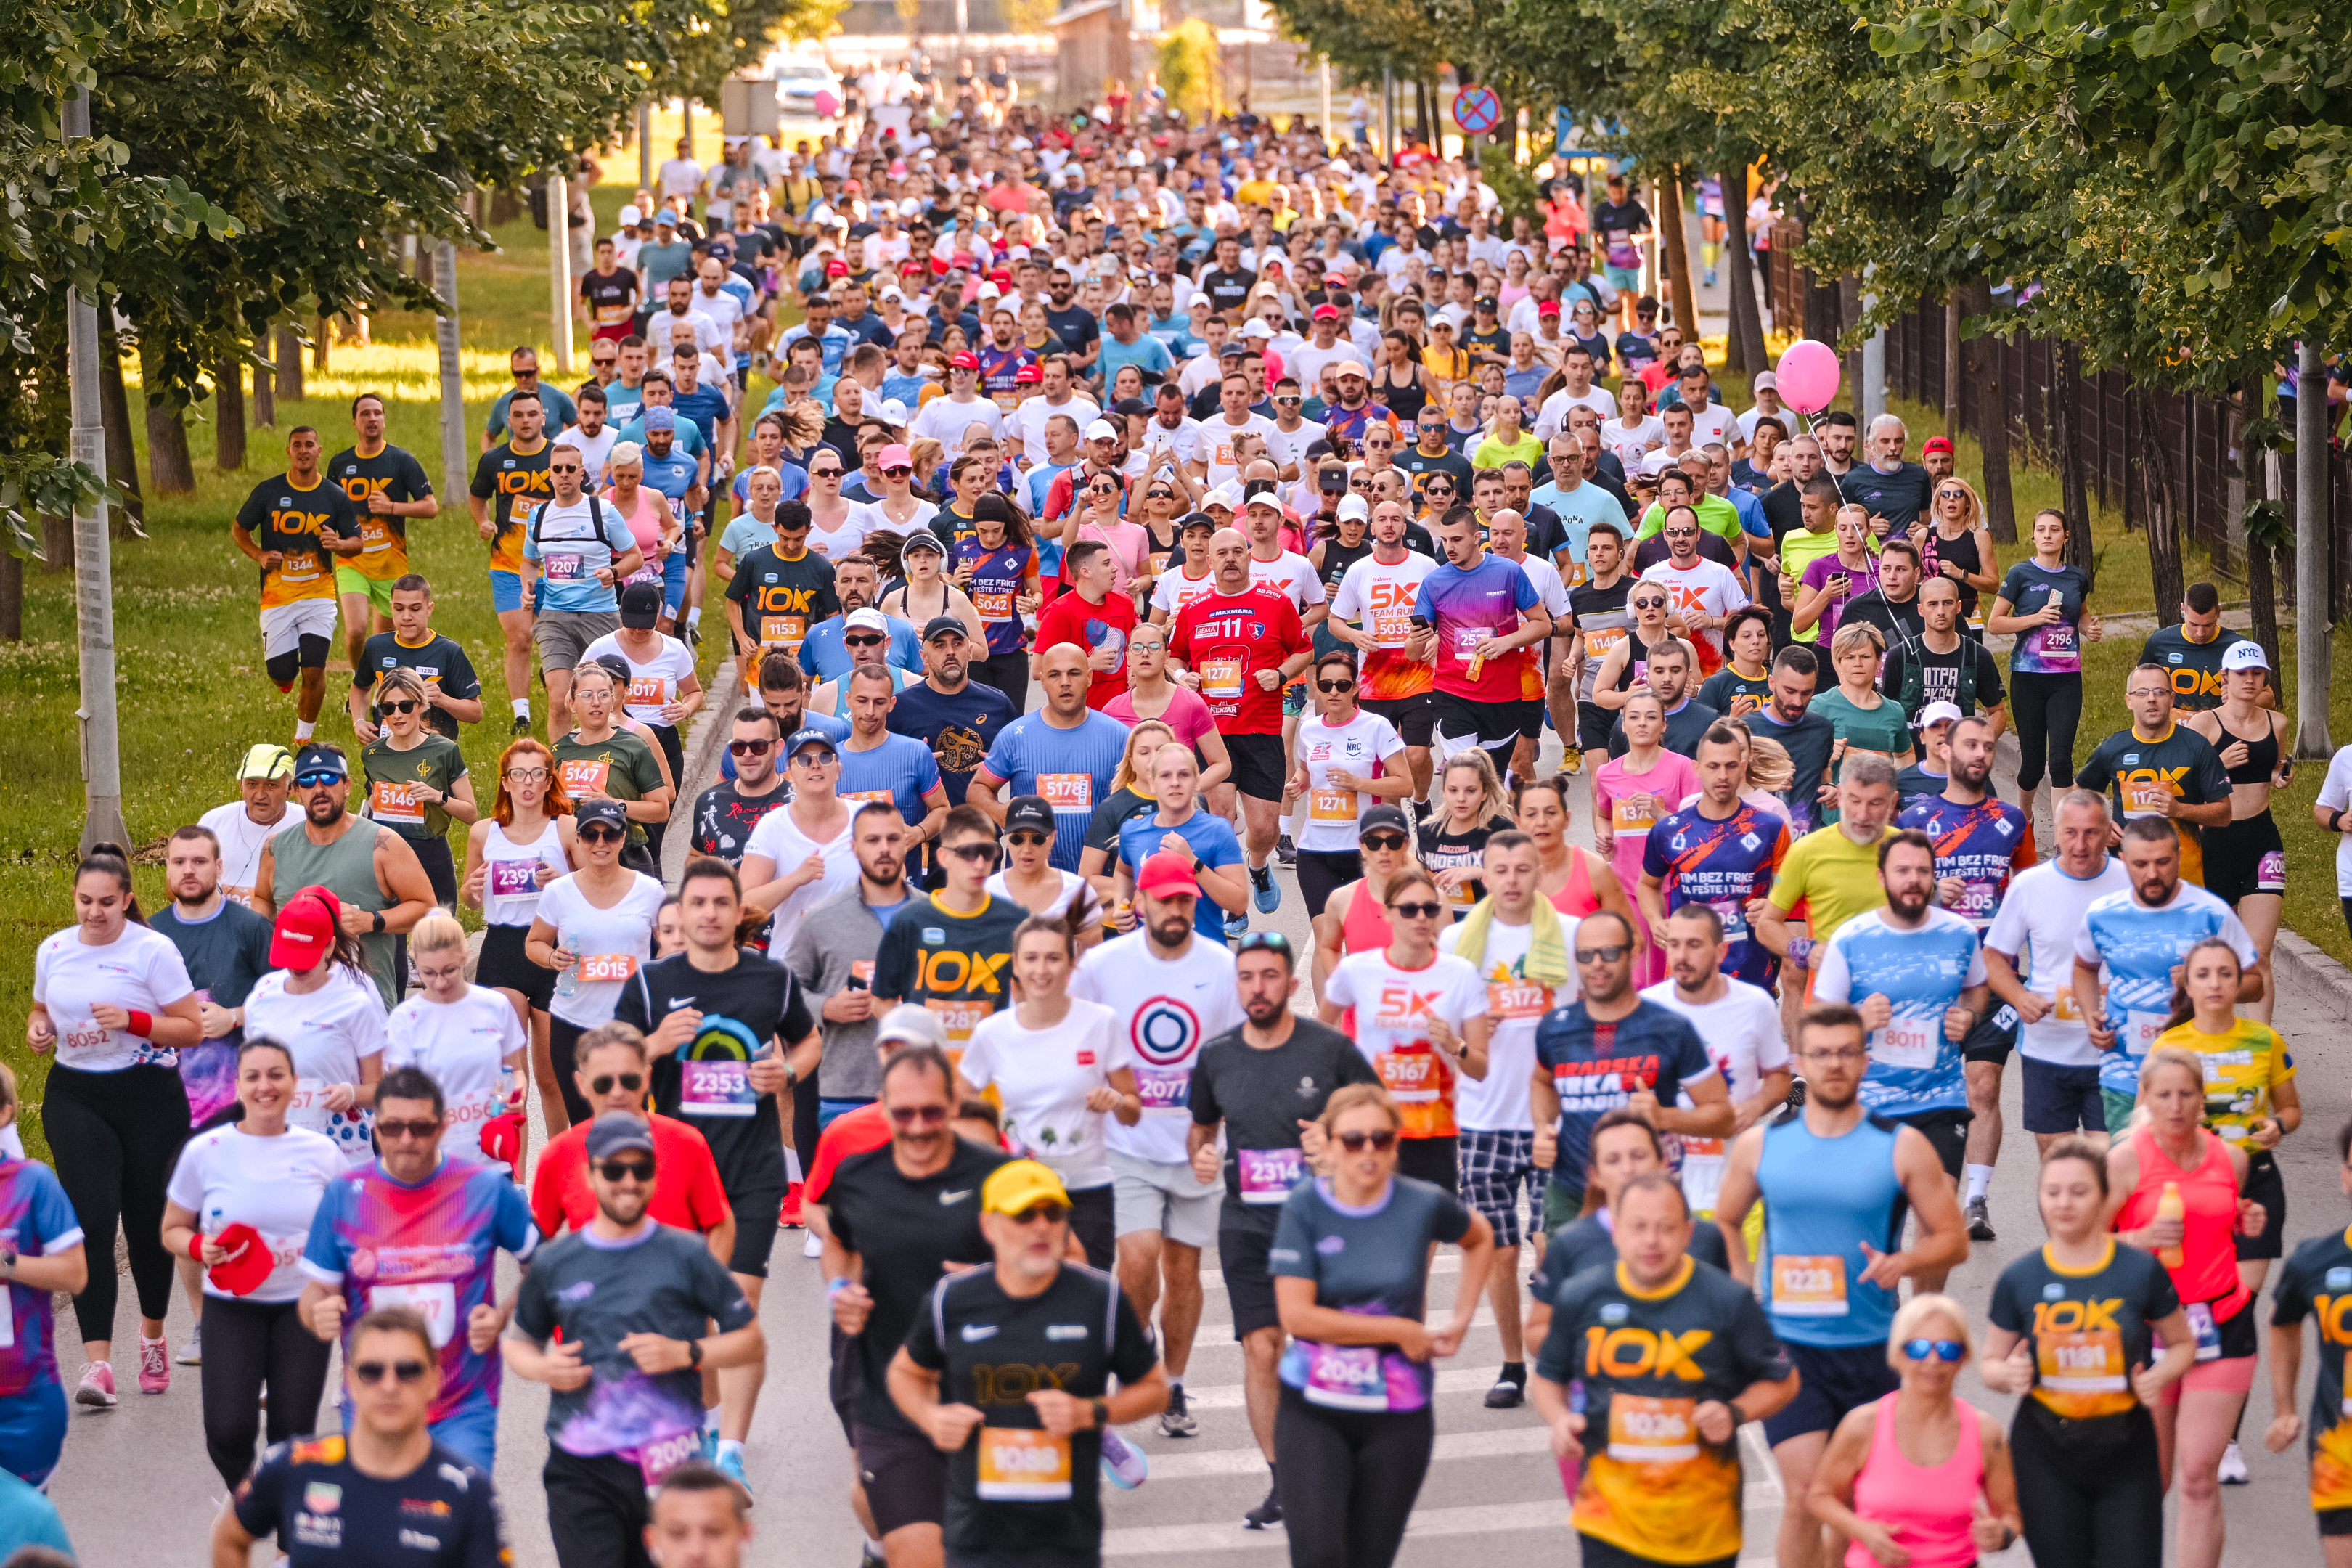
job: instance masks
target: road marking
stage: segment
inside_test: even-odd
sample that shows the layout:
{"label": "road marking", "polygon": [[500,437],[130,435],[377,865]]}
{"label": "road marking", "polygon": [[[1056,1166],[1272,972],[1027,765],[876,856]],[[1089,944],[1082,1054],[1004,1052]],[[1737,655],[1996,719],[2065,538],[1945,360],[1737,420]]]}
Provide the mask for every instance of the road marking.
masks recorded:
{"label": "road marking", "polygon": [[[1484,1394],[1500,1376],[1500,1364],[1483,1368],[1439,1370],[1435,1377],[1435,1392],[1440,1394],[1476,1392]],[[1234,1409],[1244,1406],[1242,1384],[1194,1386],[1188,1383],[1185,1389],[1188,1406],[1192,1409]]]}
{"label": "road marking", "polygon": [[[1460,1272],[1462,1259],[1460,1252],[1444,1249],[1433,1262],[1429,1271],[1431,1275],[1456,1274]],[[1223,1281],[1222,1268],[1203,1268],[1200,1272],[1200,1279],[1204,1289],[1213,1287],[1222,1288]]]}
{"label": "road marking", "polygon": [[[1286,1536],[1278,1530],[1251,1531],[1238,1523],[1198,1524],[1106,1530],[1101,1552],[1106,1558],[1205,1552],[1287,1549]],[[1405,1531],[1409,1539],[1544,1530],[1566,1531],[1568,1515],[1565,1499],[1530,1503],[1490,1505],[1415,1510]]]}

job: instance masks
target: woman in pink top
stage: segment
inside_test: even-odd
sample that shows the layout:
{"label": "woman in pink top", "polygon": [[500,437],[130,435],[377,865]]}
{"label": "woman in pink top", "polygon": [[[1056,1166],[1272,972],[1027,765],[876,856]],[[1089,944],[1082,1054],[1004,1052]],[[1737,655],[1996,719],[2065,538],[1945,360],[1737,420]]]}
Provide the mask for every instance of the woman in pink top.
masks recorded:
{"label": "woman in pink top", "polygon": [[[1594,843],[1602,856],[1610,859],[1621,884],[1637,886],[1650,827],[1700,787],[1698,774],[1689,759],[1662,748],[1664,721],[1663,706],[1652,691],[1637,689],[1621,711],[1620,724],[1628,746],[1625,753],[1604,763],[1593,776]],[[1644,925],[1646,949],[1637,956],[1633,982],[1638,988],[1664,979],[1664,964],[1655,934]]]}
{"label": "woman in pink top", "polygon": [[1965,1308],[1947,1295],[1916,1295],[1894,1317],[1886,1355],[1902,1380],[1898,1391],[1848,1413],[1832,1436],[1813,1474],[1806,1503],[1822,1523],[1849,1540],[1843,1568],[1969,1568],[1983,1555],[2006,1551],[2022,1532],[2010,1452],[2000,1425],[1954,1396],[1956,1374],[1975,1357]]}
{"label": "woman in pink top", "polygon": [[1108,701],[1101,711],[1130,726],[1145,719],[1167,723],[1177,741],[1193,749],[1201,765],[1200,786],[1204,795],[1231,777],[1231,757],[1204,700],[1195,692],[1167,679],[1167,627],[1140,622],[1129,632],[1128,652],[1129,689]]}
{"label": "woman in pink top", "polygon": [[[1108,545],[1114,563],[1113,593],[1130,595],[1138,579],[1150,579],[1150,536],[1140,525],[1122,521],[1120,507],[1125,487],[1117,475],[1103,473],[1087,478],[1075,497],[1073,510],[1062,521],[1061,536],[1066,548],[1089,539]],[[1066,574],[1063,580],[1066,591],[1070,585]]]}
{"label": "woman in pink top", "polygon": [[635,442],[617,442],[607,458],[606,473],[609,487],[600,500],[628,526],[646,563],[629,582],[661,582],[663,575],[663,560],[669,548],[674,548],[679,531],[665,495],[642,484],[644,469],[642,448]]}

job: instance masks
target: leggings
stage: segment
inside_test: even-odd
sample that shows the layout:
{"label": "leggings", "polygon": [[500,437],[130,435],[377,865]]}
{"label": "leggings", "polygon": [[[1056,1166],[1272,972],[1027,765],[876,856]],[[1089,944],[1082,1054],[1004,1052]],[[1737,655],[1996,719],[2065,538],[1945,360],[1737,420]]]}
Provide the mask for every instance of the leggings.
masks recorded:
{"label": "leggings", "polygon": [[1293,1568],[1388,1568],[1393,1562],[1429,1464],[1433,1440],[1433,1412],[1428,1408],[1408,1413],[1360,1413],[1331,1410],[1310,1405],[1298,1391],[1284,1384],[1277,1411],[1276,1449],[1280,1458],[1278,1482]]}
{"label": "leggings", "polygon": [[58,1174],[86,1233],[85,1247],[90,1264],[87,1287],[75,1300],[76,1317],[84,1342],[112,1340],[120,1284],[111,1258],[119,1224],[125,1238],[140,1314],[161,1321],[169,1308],[175,1268],[160,1237],[167,1183],[190,1129],[190,1111],[183,1080],[173,1068],[146,1064],[114,1072],[88,1072],[60,1065],[51,1068],[42,1112]]}
{"label": "leggings", "polygon": [[2082,677],[2077,673],[2042,674],[2027,672],[2012,674],[2010,685],[2011,706],[2021,752],[2018,778],[2020,790],[2033,790],[2042,782],[2045,764],[2053,788],[2071,788],[2074,779],[2073,753],[2083,705]]}
{"label": "leggings", "polygon": [[317,1430],[332,1346],[316,1337],[298,1318],[298,1301],[257,1302],[206,1293],[204,1312],[203,1411],[207,1455],[226,1485],[234,1489],[252,1467],[262,1419],[258,1400],[266,1383],[268,1395],[267,1437],[271,1445]]}
{"label": "leggings", "polygon": [[984,659],[972,661],[970,671],[971,678],[1003,691],[1012,701],[1015,718],[1025,712],[1031,656],[1028,652],[1017,650],[1012,653],[992,654]]}
{"label": "leggings", "polygon": [[1295,868],[1304,905],[1310,921],[1327,910],[1332,894],[1341,886],[1362,878],[1361,851],[1333,852],[1299,850]]}
{"label": "leggings", "polygon": [[550,1016],[550,1057],[562,1101],[572,1126],[582,1126],[593,1120],[593,1113],[576,1084],[577,1043],[588,1028],[569,1022],[559,1016]]}
{"label": "leggings", "polygon": [[[2077,1568],[2131,1568],[2161,1561],[2163,1542],[2163,1496],[2154,1423],[2145,1408],[2085,1422],[2065,1422],[2030,1396],[2020,1403],[2011,1431],[2017,1493],[2026,1539],[2035,1562]],[[2108,1440],[2095,1451],[2085,1451],[2076,1436],[2102,1432]]]}
{"label": "leggings", "polygon": [[[673,783],[672,819],[677,820],[683,806],[690,811],[692,796],[684,779],[684,757],[679,731],[675,725],[655,724],[649,726],[666,758]],[[651,860],[657,868],[661,860],[667,823],[644,823],[643,826]],[[661,873],[656,869],[647,873],[659,879]]]}

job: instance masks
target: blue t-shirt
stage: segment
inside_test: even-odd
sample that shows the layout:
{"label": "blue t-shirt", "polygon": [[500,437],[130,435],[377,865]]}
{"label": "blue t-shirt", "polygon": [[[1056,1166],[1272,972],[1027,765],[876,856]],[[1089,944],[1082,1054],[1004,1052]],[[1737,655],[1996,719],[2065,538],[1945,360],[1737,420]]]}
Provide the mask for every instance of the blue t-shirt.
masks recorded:
{"label": "blue t-shirt", "polygon": [[964,804],[972,773],[987,755],[999,731],[1016,718],[1010,697],[995,688],[970,679],[959,692],[945,695],[923,679],[907,686],[898,694],[887,721],[892,733],[910,737],[930,749],[950,806]]}
{"label": "blue t-shirt", "polygon": [[1815,1000],[1858,1005],[1874,995],[1886,997],[1893,1010],[1889,1022],[1868,1036],[1869,1061],[1859,1093],[1865,1109],[1896,1119],[1931,1110],[1967,1110],[1968,1102],[1960,1044],[1946,1038],[1945,1016],[1969,987],[1984,984],[1986,972],[1976,931],[1961,915],[1930,905],[1920,926],[1905,931],[1887,922],[1883,910],[1858,914],[1832,933],[1815,973]]}
{"label": "blue t-shirt", "polygon": [[2171,971],[2197,942],[2215,936],[2230,942],[2242,966],[2252,966],[2258,955],[2243,925],[2225,902],[2202,888],[2183,881],[2167,905],[2156,910],[2141,904],[2129,889],[2105,895],[2087,906],[2075,939],[2074,956],[2083,963],[2105,964],[2105,1022],[2116,1037],[2100,1062],[2101,1087],[2128,1095],[2137,1093],[2141,1063],[2169,1019],[2172,989]]}
{"label": "blue t-shirt", "polygon": [[907,823],[920,824],[929,811],[922,798],[941,781],[930,750],[919,741],[886,731],[880,745],[869,751],[856,751],[846,740],[836,746],[841,766],[836,794],[844,800],[887,799],[893,802]]}
{"label": "blue t-shirt", "polygon": [[884,399],[899,401],[911,414],[917,407],[928,379],[919,374],[908,374],[893,370],[885,373],[881,387],[881,395]]}
{"label": "blue t-shirt", "polygon": [[[806,493],[809,487],[804,468],[790,460],[780,457],[774,466],[782,480],[782,486],[780,501],[792,500]],[[737,474],[730,486],[730,491],[737,504],[738,518],[748,515],[750,474],[748,469]]]}
{"label": "blue t-shirt", "polygon": [[998,792],[1000,800],[1031,794],[1044,796],[1055,811],[1057,827],[1051,864],[1076,872],[1095,806],[1110,794],[1111,782],[1124,753],[1129,727],[1098,711],[1088,710],[1076,727],[1061,728],[1049,724],[1047,711],[1041,710],[1019,718],[1001,731],[983,764],[987,773],[1011,788]]}
{"label": "blue t-shirt", "polygon": [[[1179,832],[1202,864],[1213,870],[1242,863],[1241,846],[1230,823],[1196,804],[1191,817],[1171,831]],[[1144,859],[1159,849],[1162,838],[1171,829],[1156,824],[1157,810],[1146,810],[1128,818],[1118,828],[1117,860],[1138,873]],[[1223,942],[1224,910],[1204,893],[1196,903],[1195,931],[1214,942]]]}
{"label": "blue t-shirt", "polygon": [[606,425],[617,432],[640,417],[643,406],[643,387],[630,388],[617,378],[604,388],[607,402]]}
{"label": "blue t-shirt", "polygon": [[1139,334],[1132,344],[1124,344],[1107,332],[1101,339],[1097,363],[1107,390],[1113,384],[1118,370],[1127,364],[1136,364],[1144,374],[1148,386],[1152,376],[1165,376],[1174,366],[1169,349],[1156,337],[1147,332]]}
{"label": "blue t-shirt", "polygon": [[2030,616],[2039,612],[2054,595],[2061,607],[2063,618],[2057,624],[2037,626],[2019,636],[2012,651],[2011,674],[2079,673],[2082,668],[2079,626],[2089,581],[2080,568],[2065,563],[2052,571],[2029,559],[2011,564],[1996,595],[2008,602],[2014,615]]}
{"label": "blue t-shirt", "polygon": [[1923,830],[1934,844],[1936,876],[1960,879],[1965,888],[1959,905],[1946,905],[1968,920],[1980,935],[1992,921],[2014,873],[2035,865],[2030,829],[2020,807],[1990,795],[1974,805],[1958,805],[1941,797],[1948,779],[1933,794],[1913,800],[1897,815],[1896,826]]}
{"label": "blue t-shirt", "polygon": [[[597,614],[617,613],[615,590],[596,579],[596,571],[612,566],[617,557],[637,548],[632,531],[614,510],[585,496],[568,509],[550,500],[534,509],[525,523],[524,559],[540,563],[538,612],[562,611]],[[592,515],[602,520],[602,533],[596,531]]]}
{"label": "blue t-shirt", "polygon": [[[545,416],[544,434],[550,438],[579,424],[576,408],[570,395],[543,381],[538,391]],[[499,395],[493,404],[487,428],[494,445],[507,438],[506,411],[516,392],[510,388]],[[608,418],[612,416],[608,401]]]}
{"label": "blue t-shirt", "polygon": [[[20,1160],[0,1160],[0,1231],[22,1256],[40,1258],[61,1251],[84,1241],[83,1226],[54,1172],[47,1164]],[[0,1349],[0,1401],[59,1382],[54,1347],[53,1294],[12,1281],[7,1288],[11,1310],[12,1344]]]}
{"label": "blue t-shirt", "polygon": [[1549,1010],[1538,1023],[1534,1047],[1538,1069],[1549,1075],[1561,1107],[1552,1181],[1571,1193],[1584,1190],[1591,1154],[1590,1135],[1592,1125],[1610,1110],[1622,1108],[1634,1091],[1648,1091],[1668,1105],[1686,1085],[1721,1077],[1695,1027],[1680,1013],[1644,999],[1625,1017],[1613,1023],[1595,1023],[1580,999]]}
{"label": "blue t-shirt", "polygon": [[698,384],[694,391],[676,393],[673,402],[674,410],[680,420],[692,422],[707,445],[715,445],[719,425],[727,419],[729,413],[727,401],[723,395],[710,387]]}
{"label": "blue t-shirt", "polygon": [[[690,455],[699,456],[709,446],[697,422],[680,416],[674,430],[674,448],[682,447]],[[616,432],[615,444],[624,441],[637,443],[642,448],[646,438],[641,413]]]}
{"label": "blue t-shirt", "polygon": [[683,516],[685,497],[698,480],[699,467],[695,458],[675,441],[667,457],[656,458],[649,450],[643,455],[643,482],[661,494],[671,502],[674,515]]}
{"label": "blue t-shirt", "polygon": [[[1425,1317],[1425,1258],[1433,1242],[1459,1242],[1471,1227],[1470,1211],[1453,1194],[1429,1183],[1397,1175],[1379,1200],[1360,1209],[1339,1203],[1325,1177],[1299,1184],[1284,1203],[1267,1259],[1270,1275],[1313,1281],[1317,1306],[1346,1312],[1420,1321]],[[1434,1374],[1428,1361],[1412,1362],[1393,1345],[1333,1346],[1294,1338],[1278,1365],[1280,1380],[1313,1404],[1347,1412],[1412,1412],[1429,1406]]]}
{"label": "blue t-shirt", "polygon": [[1816,1137],[1801,1114],[1768,1119],[1755,1178],[1763,1200],[1764,1227],[1755,1275],[1775,1331],[1786,1342],[1826,1347],[1884,1346],[1897,1301],[1895,1292],[1867,1280],[1864,1244],[1884,1254],[1900,1247],[1906,1198],[1893,1161],[1901,1125],[1873,1112],[1838,1137]]}
{"label": "blue t-shirt", "polygon": [[1564,492],[1550,481],[1530,492],[1530,503],[1548,508],[1559,517],[1568,555],[1580,569],[1587,563],[1587,542],[1590,529],[1595,522],[1607,521],[1620,529],[1621,536],[1631,531],[1624,509],[1608,490],[1589,481],[1580,484],[1574,492]]}
{"label": "blue t-shirt", "polygon": [[[835,323],[828,323],[819,342],[824,369],[828,374],[837,376],[840,373],[844,353],[857,344],[857,339]],[[787,353],[793,342],[814,335],[803,322],[787,329],[780,342],[780,345]]]}
{"label": "blue t-shirt", "polygon": [[[834,616],[810,628],[800,650],[799,662],[803,672],[819,681],[836,680],[850,674],[855,663],[843,642],[843,617]],[[885,616],[889,630],[887,662],[899,668],[920,675],[924,669],[921,643],[918,630],[899,617]]]}
{"label": "blue t-shirt", "polygon": [[1769,985],[1776,960],[1752,935],[1744,907],[1748,900],[1769,894],[1775,873],[1790,845],[1787,824],[1776,816],[1761,812],[1743,803],[1723,821],[1708,820],[1696,805],[1659,819],[1649,831],[1643,855],[1643,874],[1661,879],[1668,914],[1688,903],[1701,903],[1715,910],[1723,922],[1724,944],[1721,971],[1753,984]]}

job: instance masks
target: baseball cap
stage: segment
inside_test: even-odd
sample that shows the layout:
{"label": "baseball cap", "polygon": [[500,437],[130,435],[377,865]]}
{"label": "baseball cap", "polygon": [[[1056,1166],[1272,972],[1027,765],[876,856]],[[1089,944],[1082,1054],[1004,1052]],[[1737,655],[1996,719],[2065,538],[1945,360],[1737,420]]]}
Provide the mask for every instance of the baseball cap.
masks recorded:
{"label": "baseball cap", "polygon": [[628,824],[625,805],[616,799],[597,798],[576,803],[574,813],[575,828],[583,828],[591,824],[619,829],[625,835]]}
{"label": "baseball cap", "polygon": [[1341,521],[1356,520],[1368,521],[1370,515],[1370,507],[1361,495],[1350,494],[1340,500],[1337,510],[1337,517]]}
{"label": "baseball cap", "polygon": [[276,1262],[271,1247],[252,1226],[239,1221],[225,1226],[210,1238],[234,1256],[206,1270],[209,1281],[232,1297],[245,1297],[261,1286],[275,1271]]}
{"label": "baseball cap", "polygon": [[1154,898],[1164,898],[1181,894],[1198,896],[1200,890],[1194,872],[1182,858],[1169,851],[1159,851],[1146,858],[1136,883],[1139,891]]}
{"label": "baseball cap", "polygon": [[[1778,390],[1778,383],[1776,372],[1764,371],[1752,377],[1751,391]],[[1949,443],[1940,437],[1932,438],[1928,445],[1930,448],[1942,442],[1945,449],[1949,450]]]}
{"label": "baseball cap", "polygon": [[587,1129],[584,1142],[586,1155],[591,1162],[598,1162],[625,1152],[639,1151],[651,1154],[656,1151],[651,1127],[645,1119],[630,1111],[608,1110],[597,1115]]}
{"label": "baseball cap", "polygon": [[667,226],[675,228],[677,225],[677,216],[666,209],[657,209],[654,216],[653,221],[656,226]]}
{"label": "baseball cap", "polygon": [[1230,338],[1219,350],[1219,357],[1221,361],[1226,358],[1239,358],[1245,351],[1245,340]]}
{"label": "baseball cap", "polygon": [[895,427],[903,427],[908,422],[908,412],[902,399],[887,398],[881,401],[878,405],[869,412],[869,416],[880,422]]}
{"label": "baseball cap", "polygon": [[675,411],[667,406],[654,406],[644,409],[644,426],[648,434],[657,431],[675,431],[677,426]]}
{"label": "baseball cap", "polygon": [[315,773],[331,773],[340,777],[349,777],[348,763],[340,748],[321,743],[304,745],[295,758],[292,776],[298,779]]}
{"label": "baseball cap", "polygon": [[1222,507],[1229,511],[1240,510],[1242,500],[1240,489],[1233,481],[1227,481],[1211,489],[1202,499],[1200,503],[1203,509],[1213,506]]}
{"label": "baseball cap", "polygon": [[1561,314],[1561,308],[1558,300],[1543,300],[1537,305],[1538,317],[1548,316],[1558,316]]}
{"label": "baseball cap", "polygon": [[1257,341],[1268,341],[1274,336],[1272,328],[1264,319],[1253,318],[1244,326],[1243,334],[1244,339]]}
{"label": "baseball cap", "polygon": [[1015,373],[1014,380],[1017,384],[1034,384],[1042,382],[1042,367],[1034,363],[1021,365]]}
{"label": "baseball cap", "polygon": [[992,300],[1002,298],[1003,289],[992,279],[981,283],[976,290],[975,296],[978,300]]}
{"label": "baseball cap", "polygon": [[274,921],[269,963],[274,967],[306,973],[332,952],[341,908],[340,900],[330,889],[314,885],[300,889],[278,912]]}
{"label": "baseball cap", "polygon": [[664,603],[662,584],[651,582],[627,584],[619,598],[620,625],[629,629],[647,629],[656,626]]}
{"label": "baseball cap", "polygon": [[1479,296],[1474,300],[1473,305],[1474,310],[1484,313],[1494,313],[1499,309],[1496,300],[1491,296]]}
{"label": "baseball cap", "polygon": [[1954,453],[1954,446],[1948,438],[1941,437],[1934,437],[1926,441],[1922,447],[1922,455],[1939,452],[1949,455]]}
{"label": "baseball cap", "polygon": [[887,635],[889,628],[887,621],[881,612],[870,607],[864,607],[852,612],[845,617],[844,628],[876,631]]}
{"label": "baseball cap", "polygon": [[877,461],[879,468],[886,469],[896,467],[912,467],[912,458],[909,448],[902,443],[893,443],[881,448],[877,455]]}
{"label": "baseball cap", "polygon": [[908,532],[900,547],[901,557],[919,551],[925,551],[944,556],[944,546],[936,534],[927,528],[918,527]]}
{"label": "baseball cap", "polygon": [[942,1047],[947,1044],[944,1028],[939,1016],[919,1004],[905,1003],[892,1008],[882,1016],[876,1033],[877,1044],[928,1045]]}
{"label": "baseball cap", "polygon": [[1323,280],[1327,285],[1333,284],[1344,284],[1349,279],[1347,273],[1339,271],[1330,271],[1324,274]]}
{"label": "baseball cap", "polygon": [[1060,1177],[1042,1163],[1021,1158],[996,1168],[982,1184],[982,1212],[1012,1216],[1020,1215],[1045,1202],[1069,1208],[1070,1196]]}
{"label": "baseball cap", "polygon": [[634,204],[624,205],[619,211],[617,217],[618,226],[625,228],[637,226],[643,219],[643,215]]}
{"label": "baseball cap", "polygon": [[1921,710],[1916,722],[1923,729],[1940,723],[1956,723],[1964,716],[1957,705],[1951,701],[1940,700],[1927,703]]}
{"label": "baseball cap", "polygon": [[797,731],[789,738],[785,749],[785,756],[792,756],[803,747],[812,744],[821,745],[829,751],[838,751],[835,742],[827,731],[809,725]]}
{"label": "baseball cap", "polygon": [[1219,526],[1214,519],[1203,512],[1196,511],[1185,515],[1179,522],[1178,531],[1180,536],[1195,529],[1204,529],[1213,531]]}
{"label": "baseball cap", "polygon": [[2259,643],[2248,639],[2234,643],[2222,653],[2221,668],[2224,672],[2231,672],[2250,669],[2266,670],[2270,668],[2266,655]]}
{"label": "baseball cap", "polygon": [[961,370],[978,370],[978,357],[968,352],[957,353],[950,358],[950,363],[951,368]]}
{"label": "baseball cap", "polygon": [[1024,828],[1036,829],[1050,833],[1055,831],[1056,825],[1052,808],[1042,795],[1030,795],[1015,797],[1008,804],[1004,826],[1007,831]]}
{"label": "baseball cap", "polygon": [[271,742],[258,742],[250,747],[241,762],[235,776],[240,781],[257,778],[270,780],[291,779],[295,771],[294,757],[286,747]]}
{"label": "baseball cap", "polygon": [[1266,484],[1269,488],[1258,489],[1247,495],[1244,503],[1245,510],[1265,509],[1278,512],[1283,510],[1283,504],[1278,491],[1272,487],[1272,481],[1259,481]]}
{"label": "baseball cap", "polygon": [[922,640],[928,643],[943,637],[950,637],[969,640],[969,629],[963,622],[956,616],[943,615],[930,619],[925,626],[922,632]]}
{"label": "baseball cap", "polygon": [[1335,362],[1331,367],[1335,377],[1353,376],[1369,379],[1369,372],[1360,360],[1350,357]]}
{"label": "baseball cap", "polygon": [[840,258],[836,257],[827,259],[824,265],[824,275],[829,278],[846,277],[849,273],[850,269],[846,262]]}
{"label": "baseball cap", "polygon": [[1360,820],[1360,838],[1380,829],[1391,829],[1410,837],[1411,829],[1405,815],[1398,806],[1381,803],[1366,810]]}
{"label": "baseball cap", "polygon": [[1089,423],[1085,432],[1085,438],[1089,441],[1103,440],[1116,441],[1120,438],[1120,432],[1107,420],[1098,418]]}

